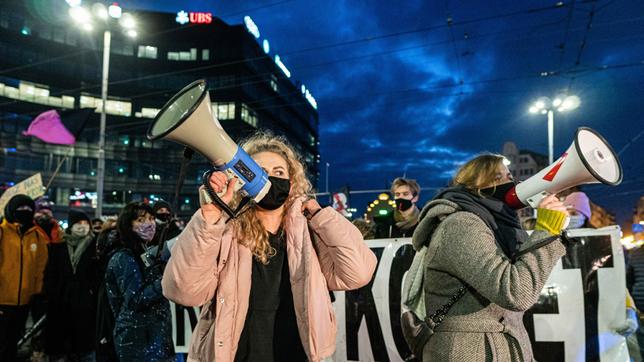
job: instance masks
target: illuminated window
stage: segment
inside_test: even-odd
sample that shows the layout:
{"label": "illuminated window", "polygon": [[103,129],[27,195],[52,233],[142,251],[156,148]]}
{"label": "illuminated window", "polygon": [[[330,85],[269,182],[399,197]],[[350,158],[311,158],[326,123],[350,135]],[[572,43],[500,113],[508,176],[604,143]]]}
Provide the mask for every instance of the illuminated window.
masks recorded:
{"label": "illuminated window", "polygon": [[279,92],[279,90],[277,82],[277,77],[273,74],[271,74],[270,85],[273,91],[278,92]]}
{"label": "illuminated window", "polygon": [[20,82],[19,86],[20,98],[22,100],[33,102],[35,97],[35,91],[36,87],[33,85],[26,83]]}
{"label": "illuminated window", "polygon": [[209,49],[202,49],[202,60],[204,61],[208,61],[210,59],[209,54]]}
{"label": "illuminated window", "polygon": [[192,48],[188,51],[167,52],[167,56],[168,60],[177,61],[192,61],[197,60],[197,50],[196,48]]}
{"label": "illuminated window", "polygon": [[138,57],[140,58],[157,59],[157,47],[149,46],[139,45],[138,50]]}
{"label": "illuminated window", "polygon": [[[106,113],[115,115],[126,116],[131,116],[131,102],[115,100],[107,100],[106,105]],[[96,108],[95,112],[100,113],[102,106],[102,99],[85,95],[81,95],[80,100],[80,104],[81,108]]]}
{"label": "illuminated window", "polygon": [[256,128],[257,126],[257,117],[255,112],[249,108],[246,104],[242,104],[241,113],[241,119],[248,124]]}
{"label": "illuminated window", "polygon": [[15,99],[19,99],[19,97],[20,93],[18,88],[7,86],[5,86],[4,89],[4,96],[10,98]]}
{"label": "illuminated window", "polygon": [[161,109],[153,108],[149,108],[143,107],[140,112],[136,112],[134,116],[141,118],[154,118],[156,115],[160,110]]}
{"label": "illuminated window", "polygon": [[212,103],[212,110],[216,117],[220,120],[230,120],[235,119],[235,102],[228,102],[226,103]]}

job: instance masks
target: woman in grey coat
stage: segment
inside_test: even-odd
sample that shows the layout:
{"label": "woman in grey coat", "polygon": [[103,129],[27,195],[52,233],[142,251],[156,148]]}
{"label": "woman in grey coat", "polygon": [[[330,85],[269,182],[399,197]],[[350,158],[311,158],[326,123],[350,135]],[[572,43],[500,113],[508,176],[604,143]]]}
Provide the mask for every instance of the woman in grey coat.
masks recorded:
{"label": "woman in grey coat", "polygon": [[[467,293],[450,308],[443,323],[438,326],[423,350],[423,361],[534,361],[528,335],[522,322],[523,313],[533,305],[557,260],[565,254],[565,248],[559,239],[550,237],[559,234],[568,215],[564,206],[554,197],[547,197],[539,204],[537,222],[534,233],[529,237],[521,228],[517,214],[502,201],[506,193],[514,184],[511,174],[503,162],[505,157],[498,155],[481,155],[464,164],[453,179],[453,186],[442,192],[422,209],[419,224],[413,236],[414,248],[418,251],[425,245],[423,292],[426,312],[429,316],[447,303],[463,285],[468,286]],[[525,249],[548,238],[553,241],[537,248]]]}

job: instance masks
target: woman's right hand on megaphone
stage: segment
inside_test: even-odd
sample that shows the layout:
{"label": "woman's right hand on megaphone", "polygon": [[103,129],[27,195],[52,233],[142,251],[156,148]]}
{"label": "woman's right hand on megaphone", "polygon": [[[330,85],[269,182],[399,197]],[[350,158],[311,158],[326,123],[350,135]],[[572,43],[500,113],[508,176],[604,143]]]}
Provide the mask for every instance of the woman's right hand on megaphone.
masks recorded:
{"label": "woman's right hand on megaphone", "polygon": [[[237,177],[234,177],[229,180],[224,172],[217,171],[212,173],[208,181],[210,186],[214,192],[218,194],[222,201],[227,204],[233,199],[234,187],[237,181]],[[207,223],[212,224],[216,223],[220,219],[222,212],[221,208],[217,204],[212,202],[206,191],[204,186],[200,186],[200,201],[202,214],[206,220]],[[220,194],[224,191],[223,195]]]}

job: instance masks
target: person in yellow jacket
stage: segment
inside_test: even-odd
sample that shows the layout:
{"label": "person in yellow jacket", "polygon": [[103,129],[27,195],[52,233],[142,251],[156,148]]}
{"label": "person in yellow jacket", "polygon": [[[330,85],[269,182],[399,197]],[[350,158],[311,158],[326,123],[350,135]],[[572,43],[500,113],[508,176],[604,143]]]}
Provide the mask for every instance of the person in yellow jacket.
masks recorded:
{"label": "person in yellow jacket", "polygon": [[43,285],[44,270],[48,259],[47,238],[36,226],[33,221],[35,205],[33,200],[25,195],[14,195],[5,206],[3,221],[0,225],[0,361],[15,361],[17,349],[17,343],[23,331],[29,310],[29,302],[34,295],[41,293]]}

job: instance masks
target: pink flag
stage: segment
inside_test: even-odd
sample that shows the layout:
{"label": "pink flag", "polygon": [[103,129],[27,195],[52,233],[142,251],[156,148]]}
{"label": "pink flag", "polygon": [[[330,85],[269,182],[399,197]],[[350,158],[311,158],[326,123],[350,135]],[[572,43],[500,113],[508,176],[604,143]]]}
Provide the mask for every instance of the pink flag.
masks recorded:
{"label": "pink flag", "polygon": [[74,136],[63,124],[60,116],[56,110],[51,110],[40,114],[33,120],[26,131],[23,131],[23,135],[28,136],[34,136],[47,143],[67,145],[73,145],[76,140]]}

